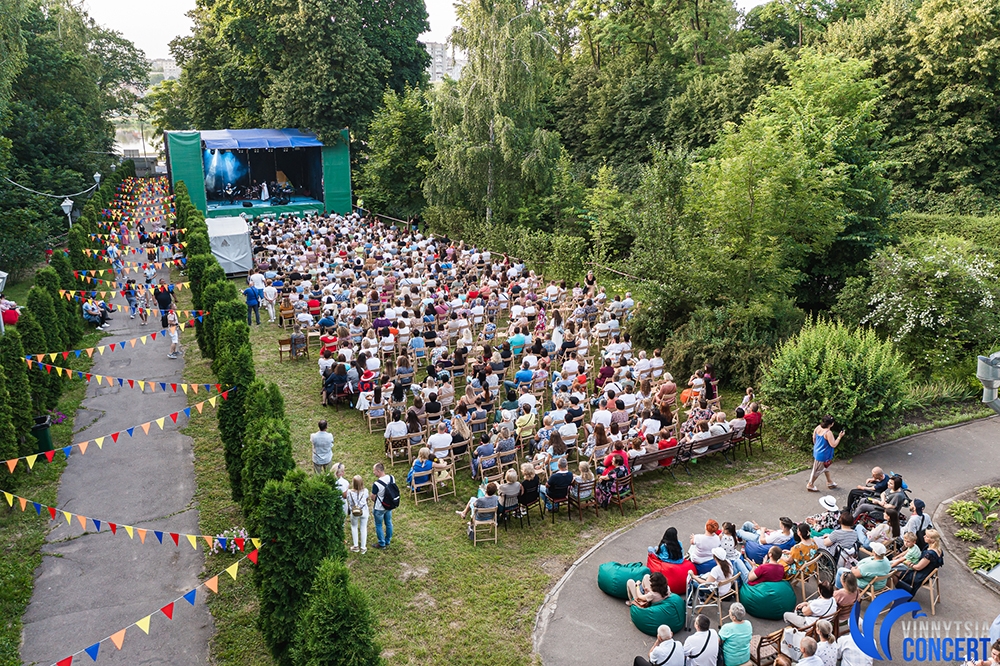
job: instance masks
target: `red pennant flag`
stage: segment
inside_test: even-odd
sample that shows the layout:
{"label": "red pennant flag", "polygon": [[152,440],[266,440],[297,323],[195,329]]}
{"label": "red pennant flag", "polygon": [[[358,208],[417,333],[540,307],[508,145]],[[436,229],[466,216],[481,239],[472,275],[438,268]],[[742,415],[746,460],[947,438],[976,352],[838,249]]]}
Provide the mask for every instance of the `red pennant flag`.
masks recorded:
{"label": "red pennant flag", "polygon": [[47,508],[52,520],[55,520],[56,516],[56,509],[53,507],[47,507]]}
{"label": "red pennant flag", "polygon": [[115,347],[115,343],[111,343],[109,346],[109,350],[112,351],[114,351]]}
{"label": "red pennant flag", "polygon": [[71,666],[71,665],[73,661],[73,656],[69,656],[60,661],[56,663],[56,666]]}
{"label": "red pennant flag", "polygon": [[171,414],[170,417],[174,423],[176,423],[178,415],[178,414],[179,413],[175,412]]}
{"label": "red pennant flag", "polygon": [[152,340],[155,340],[156,338],[157,333],[153,332],[151,335]]}
{"label": "red pennant flag", "polygon": [[113,442],[117,443],[118,438],[120,433],[118,432],[116,432],[111,435]]}
{"label": "red pennant flag", "polygon": [[85,373],[86,381],[89,382],[91,381],[92,375],[89,373]]}
{"label": "red pennant flag", "polygon": [[51,463],[53,461],[54,451],[55,450],[51,450],[44,453],[45,457],[46,457],[47,461]]}
{"label": "red pennant flag", "polygon": [[215,387],[217,392],[221,391],[221,385],[219,384],[215,384]]}
{"label": "red pennant flag", "polygon": [[134,388],[134,381],[135,380],[131,379],[126,380],[128,381],[130,388]]}
{"label": "red pennant flag", "polygon": [[234,541],[240,551],[244,550],[245,539],[241,538],[235,538]]}
{"label": "red pennant flag", "polygon": [[108,524],[113,534],[116,534],[117,526],[117,524],[110,522]]}
{"label": "red pennant flag", "polygon": [[180,545],[179,544],[179,534],[175,533],[170,533],[170,536],[176,546]]}
{"label": "red pennant flag", "polygon": [[221,393],[221,394],[224,400],[227,400],[228,398],[228,392],[230,391],[228,391]]}
{"label": "red pennant flag", "polygon": [[258,550],[254,549],[251,553],[249,553],[247,557],[252,563],[256,565],[258,560]]}
{"label": "red pennant flag", "polygon": [[173,611],[174,607],[174,603],[172,602],[165,606],[160,609],[163,614],[168,617],[168,619],[172,620]]}
{"label": "red pennant flag", "polygon": [[171,384],[170,385],[174,393],[178,392],[177,391],[177,384],[175,383]]}
{"label": "red pennant flag", "polygon": [[48,374],[51,374],[52,366],[47,364],[43,364]]}
{"label": "red pennant flag", "polygon": [[64,360],[68,359],[69,351],[63,351],[62,354]]}

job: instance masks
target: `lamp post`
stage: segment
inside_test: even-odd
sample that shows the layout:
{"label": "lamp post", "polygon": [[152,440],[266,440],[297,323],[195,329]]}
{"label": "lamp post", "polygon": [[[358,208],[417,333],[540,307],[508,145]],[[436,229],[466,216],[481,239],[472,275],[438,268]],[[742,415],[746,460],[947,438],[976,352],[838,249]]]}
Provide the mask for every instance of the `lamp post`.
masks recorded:
{"label": "lamp post", "polygon": [[102,178],[102,176],[99,172],[95,172],[93,176],[93,178],[95,182],[95,184],[99,186]]}
{"label": "lamp post", "polygon": [[998,389],[1000,389],[1000,351],[994,353],[989,357],[979,356],[977,366],[977,377],[983,385],[984,388],[982,402],[998,413],[1000,415],[1000,397],[998,397]]}
{"label": "lamp post", "polygon": [[71,214],[74,204],[72,200],[67,197],[61,204],[62,209],[66,215],[69,223],[69,228],[72,229],[72,221]]}

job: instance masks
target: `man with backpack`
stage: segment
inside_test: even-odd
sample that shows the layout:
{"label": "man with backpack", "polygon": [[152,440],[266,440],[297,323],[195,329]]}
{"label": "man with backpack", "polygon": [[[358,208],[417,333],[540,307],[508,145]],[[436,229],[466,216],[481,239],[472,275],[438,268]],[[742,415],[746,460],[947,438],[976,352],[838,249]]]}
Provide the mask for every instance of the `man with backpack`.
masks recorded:
{"label": "man with backpack", "polygon": [[377,542],[374,548],[383,549],[389,547],[393,534],[392,511],[400,505],[400,492],[392,475],[386,474],[383,463],[376,463],[373,468],[376,479],[373,485],[371,493],[374,505],[373,509]]}

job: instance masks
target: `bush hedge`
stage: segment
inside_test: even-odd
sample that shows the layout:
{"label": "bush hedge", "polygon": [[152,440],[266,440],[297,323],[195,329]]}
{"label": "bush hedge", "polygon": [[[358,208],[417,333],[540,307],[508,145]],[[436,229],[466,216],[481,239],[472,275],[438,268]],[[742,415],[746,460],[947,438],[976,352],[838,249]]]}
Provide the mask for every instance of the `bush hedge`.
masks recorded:
{"label": "bush hedge", "polygon": [[862,329],[851,330],[843,324],[819,320],[810,323],[778,349],[764,375],[760,392],[769,408],[767,419],[781,435],[805,450],[812,450],[811,432],[824,415],[833,415],[836,429],[845,429],[847,433],[838,450],[847,455],[861,450],[882,426],[900,416],[907,393],[909,368],[891,341],[883,341],[873,331]]}

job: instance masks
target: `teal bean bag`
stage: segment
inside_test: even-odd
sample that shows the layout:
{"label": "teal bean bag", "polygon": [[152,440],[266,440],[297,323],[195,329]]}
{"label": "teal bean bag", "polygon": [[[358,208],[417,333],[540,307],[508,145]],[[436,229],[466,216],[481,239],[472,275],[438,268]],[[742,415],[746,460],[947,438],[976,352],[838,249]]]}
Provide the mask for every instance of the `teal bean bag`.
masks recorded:
{"label": "teal bean bag", "polygon": [[797,602],[796,595],[792,586],[787,580],[777,582],[767,582],[754,585],[741,585],[739,592],[739,599],[749,615],[762,619],[781,620],[785,612],[793,612]]}
{"label": "teal bean bag", "polygon": [[672,594],[663,601],[646,608],[641,608],[635,604],[630,607],[630,617],[637,629],[650,636],[656,636],[659,625],[667,624],[674,633],[679,632],[684,629],[686,613],[686,608],[683,595]]}
{"label": "teal bean bag", "polygon": [[611,596],[621,599],[627,599],[627,580],[640,580],[646,575],[650,573],[650,569],[639,562],[624,564],[616,562],[607,562],[600,565],[598,573],[598,586],[602,591]]}

